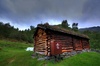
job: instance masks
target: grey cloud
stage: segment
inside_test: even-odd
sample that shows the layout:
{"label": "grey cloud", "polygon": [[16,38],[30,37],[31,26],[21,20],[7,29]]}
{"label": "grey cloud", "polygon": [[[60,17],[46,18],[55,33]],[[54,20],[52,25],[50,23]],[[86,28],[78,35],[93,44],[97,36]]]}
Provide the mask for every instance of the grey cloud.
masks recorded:
{"label": "grey cloud", "polygon": [[[3,15],[4,14],[6,14],[6,17],[10,19],[15,21],[16,20],[22,20],[27,19],[27,20],[31,19],[38,20],[36,19],[40,20],[38,19],[44,20],[46,17],[46,19],[51,18],[51,19],[55,18],[56,19],[61,17],[63,18],[67,18],[65,19],[70,18],[76,18],[78,15],[78,18],[81,14],[82,7],[85,1],[86,0],[79,1],[81,0],[75,0],[77,1],[73,0],[61,0],[63,1],[59,0],[0,0],[3,2],[0,2],[1,6],[0,9],[0,11],[3,6],[4,9],[2,11],[4,11]],[[5,8],[6,10],[4,10]],[[0,13],[1,15],[1,12]]]}
{"label": "grey cloud", "polygon": [[[77,22],[75,21],[79,21],[81,23],[83,21],[88,21],[88,19],[93,19],[89,17],[92,16],[94,17],[92,18],[96,17],[100,17],[100,13],[99,15],[100,10],[99,5],[100,7],[99,3],[100,1],[98,0],[0,0],[0,17],[3,17],[1,18],[6,19],[14,23],[19,24],[24,24],[28,25],[27,24],[31,25],[32,24],[36,25],[38,23],[42,21],[44,22],[45,21],[49,21],[50,19],[53,20],[59,20],[57,21],[61,20],[60,21],[64,19],[66,19],[71,20]],[[95,7],[94,5],[95,3]]]}
{"label": "grey cloud", "polygon": [[84,7],[82,12],[83,14],[82,20],[88,22],[94,22],[95,23],[100,21],[99,17],[100,19],[100,0],[88,0]]}

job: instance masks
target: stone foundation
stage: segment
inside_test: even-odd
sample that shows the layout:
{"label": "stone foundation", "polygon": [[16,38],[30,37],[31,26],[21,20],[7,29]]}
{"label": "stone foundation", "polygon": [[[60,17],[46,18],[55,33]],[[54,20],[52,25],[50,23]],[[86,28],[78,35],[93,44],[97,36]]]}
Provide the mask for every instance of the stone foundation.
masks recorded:
{"label": "stone foundation", "polygon": [[96,52],[100,53],[100,49],[91,49],[92,52]]}
{"label": "stone foundation", "polygon": [[39,61],[40,60],[49,60],[54,58],[55,60],[55,56],[57,58],[67,58],[75,55],[78,54],[85,52],[90,52],[92,50],[88,49],[85,49],[81,51],[77,51],[65,52],[59,55],[51,56],[49,56],[41,55],[37,53],[34,55],[33,56],[33,57],[37,57]]}
{"label": "stone foundation", "polygon": [[85,52],[90,52],[90,49],[85,49],[81,51],[77,51],[65,52],[61,54],[60,53],[61,57],[66,58],[73,56],[77,54],[79,54]]}

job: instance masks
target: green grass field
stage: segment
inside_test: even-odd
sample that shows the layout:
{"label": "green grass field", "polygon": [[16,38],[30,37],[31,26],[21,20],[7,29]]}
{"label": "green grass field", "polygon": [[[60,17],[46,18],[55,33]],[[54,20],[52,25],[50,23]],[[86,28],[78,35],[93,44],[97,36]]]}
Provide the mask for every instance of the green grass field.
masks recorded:
{"label": "green grass field", "polygon": [[48,61],[44,60],[46,61],[38,61],[35,57],[34,59],[30,56],[34,53],[31,51],[25,51],[26,48],[32,46],[32,44],[29,44],[17,42],[13,42],[2,40],[0,40],[0,66],[100,66],[100,54],[95,52],[87,52],[73,56],[65,59],[55,63],[54,64],[53,60]]}

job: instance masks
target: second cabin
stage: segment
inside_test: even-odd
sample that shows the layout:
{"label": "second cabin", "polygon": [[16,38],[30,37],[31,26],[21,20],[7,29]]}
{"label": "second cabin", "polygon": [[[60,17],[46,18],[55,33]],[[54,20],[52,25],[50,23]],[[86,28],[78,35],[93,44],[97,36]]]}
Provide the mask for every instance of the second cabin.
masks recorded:
{"label": "second cabin", "polygon": [[70,30],[64,29],[57,26],[53,26],[48,24],[38,24],[37,29],[36,27],[36,31],[34,35],[34,52],[48,56],[56,55],[61,54],[65,52],[80,51],[84,50],[85,49],[90,49],[89,40],[88,36],[74,32]]}

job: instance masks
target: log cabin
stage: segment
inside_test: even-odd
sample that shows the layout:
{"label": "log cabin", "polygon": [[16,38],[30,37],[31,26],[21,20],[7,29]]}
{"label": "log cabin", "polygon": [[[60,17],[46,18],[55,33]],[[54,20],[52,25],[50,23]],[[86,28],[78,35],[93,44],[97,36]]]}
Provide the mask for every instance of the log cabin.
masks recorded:
{"label": "log cabin", "polygon": [[57,26],[46,24],[38,24],[35,32],[33,37],[34,39],[34,52],[37,53],[42,54],[47,56],[51,56],[61,54],[65,52],[80,51],[84,50],[85,49],[90,49],[89,41],[89,37],[83,34],[78,33],[71,30],[61,28]]}

